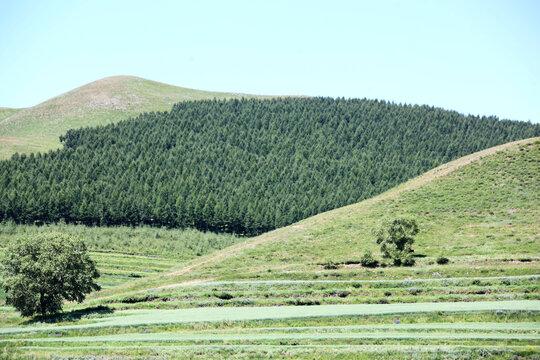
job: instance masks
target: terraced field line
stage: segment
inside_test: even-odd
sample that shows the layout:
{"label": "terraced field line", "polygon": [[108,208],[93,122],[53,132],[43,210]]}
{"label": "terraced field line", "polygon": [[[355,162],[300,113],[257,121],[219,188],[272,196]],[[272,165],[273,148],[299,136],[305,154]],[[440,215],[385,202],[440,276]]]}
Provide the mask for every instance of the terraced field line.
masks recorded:
{"label": "terraced field line", "polygon": [[415,283],[428,282],[434,282],[472,280],[499,280],[506,279],[510,280],[515,279],[540,279],[540,275],[517,275],[515,276],[511,276],[471,277],[439,278],[409,279],[370,280],[257,280],[235,281],[209,281],[205,282],[204,280],[194,281],[188,281],[183,283],[166,285],[145,290],[145,291],[149,291],[179,287],[196,286],[208,286],[231,285],[255,285],[259,284],[264,285],[295,284],[339,283],[394,283],[411,282]]}
{"label": "terraced field line", "polygon": [[520,300],[517,301],[463,302],[417,303],[389,304],[370,304],[295,306],[241,307],[220,307],[198,308],[167,310],[142,310],[120,311],[107,317],[97,319],[95,323],[57,326],[51,325],[20,327],[8,327],[0,329],[0,334],[39,331],[49,331],[109,327],[114,326],[119,327],[163,324],[232,321],[242,321],[292,318],[321,317],[352,316],[421,313],[442,311],[444,312],[505,311],[540,311],[540,301],[528,300]]}
{"label": "terraced field line", "polygon": [[[235,349],[242,350],[255,350],[259,351],[266,350],[303,349],[309,350],[312,349],[322,350],[327,349],[336,349],[353,350],[356,352],[376,352],[399,351],[432,352],[444,352],[449,353],[467,350],[477,350],[479,345],[406,345],[396,344],[374,345],[369,344],[365,345],[359,345],[353,344],[349,345],[337,344],[328,345],[314,344],[302,345],[304,344],[292,345],[256,345],[252,344],[248,345],[212,344],[198,345],[178,345],[174,344],[162,345],[151,344],[147,346],[152,349],[167,350],[186,350],[190,349],[197,350],[206,349],[219,350],[224,349],[231,350]],[[20,346],[19,349],[32,350],[48,350],[56,352],[64,351],[97,350],[103,350],[104,346],[64,346],[60,347],[52,346]],[[482,349],[493,351],[504,351],[515,350],[513,351],[523,350],[529,347],[524,345],[499,345],[483,344]],[[145,348],[145,345],[116,345],[108,349],[115,350],[124,350]]]}
{"label": "terraced field line", "polygon": [[247,328],[219,330],[208,330],[198,332],[200,333],[214,333],[239,332],[269,332],[273,331],[277,332],[298,331],[330,331],[336,332],[340,330],[352,331],[356,330],[401,331],[436,330],[442,329],[447,330],[470,331],[521,331],[519,332],[529,331],[540,332],[540,323],[532,322],[507,323],[499,322],[469,322],[467,323],[425,323],[403,324],[376,324],[354,325],[320,326],[296,327],[275,327]]}
{"label": "terraced field line", "polygon": [[[321,340],[344,339],[373,339],[396,340],[477,340],[540,340],[540,334],[490,333],[426,333],[404,332],[358,332],[354,333],[286,333],[256,334],[189,334],[167,333],[157,333],[153,334],[137,333],[111,335],[43,338],[26,339],[23,341],[34,342],[64,342],[69,343],[82,342],[84,343],[95,342],[103,343],[108,342],[179,342],[183,341],[187,342],[200,341],[265,341],[288,340]],[[16,342],[21,339],[2,339],[0,343],[5,342]]]}

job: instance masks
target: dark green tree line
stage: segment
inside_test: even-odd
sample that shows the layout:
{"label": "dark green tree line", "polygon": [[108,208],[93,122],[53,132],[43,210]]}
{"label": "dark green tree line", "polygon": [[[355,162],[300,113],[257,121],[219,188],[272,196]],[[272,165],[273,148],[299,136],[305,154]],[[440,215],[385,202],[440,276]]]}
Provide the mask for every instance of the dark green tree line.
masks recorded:
{"label": "dark green tree line", "polygon": [[149,113],[112,125],[71,130],[61,137],[64,148],[47,154],[15,155],[10,160],[0,162],[0,220],[9,219],[22,223],[65,221],[95,225],[142,224],[175,227],[193,227],[198,229],[252,235],[289,224],[309,216],[373,196],[440,164],[476,151],[514,140],[540,135],[540,126],[523,122],[501,121],[493,117],[464,116],[454,112],[426,106],[399,105],[375,100],[316,98],[284,98],[268,100],[216,100],[178,103],[169,112]]}

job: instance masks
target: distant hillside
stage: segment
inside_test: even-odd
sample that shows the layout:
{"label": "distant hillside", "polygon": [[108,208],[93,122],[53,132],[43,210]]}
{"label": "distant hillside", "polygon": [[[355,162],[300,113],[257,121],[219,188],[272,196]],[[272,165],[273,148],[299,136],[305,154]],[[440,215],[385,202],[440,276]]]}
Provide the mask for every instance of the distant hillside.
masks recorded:
{"label": "distant hillside", "polygon": [[10,116],[14,115],[24,109],[20,109],[8,108],[0,107],[0,122],[7,118],[12,117]]}
{"label": "distant hillside", "polygon": [[22,223],[65,221],[93,225],[146,224],[171,227],[193,227],[197,229],[251,235],[274,229],[322,212],[369,198],[449,160],[495,145],[540,134],[540,126],[522,122],[502,121],[492,118],[466,117],[454,112],[423,106],[396,105],[382,101],[317,98],[283,98],[270,100],[219,100],[177,103],[170,112],[150,113],[112,125],[69,131],[63,138],[65,148],[42,156],[21,156],[0,164],[0,219],[10,219]]}
{"label": "distant hillside", "polygon": [[[479,152],[445,164],[380,195],[362,202],[320,214],[297,223],[256,237],[200,259],[165,276],[134,284],[123,290],[148,288],[183,283],[226,280],[345,279],[394,279],[491,276],[538,274],[540,235],[540,137],[507,144]],[[371,231],[384,219],[401,215],[411,216],[417,219],[421,230],[414,245],[417,265],[410,268],[391,267],[374,269],[363,268],[357,263],[364,252],[369,249],[381,260],[379,248]],[[441,254],[449,258],[452,265],[438,265],[434,260]]]}
{"label": "distant hillside", "polygon": [[83,86],[29,108],[23,109],[10,109],[0,108],[0,159],[10,157],[14,152],[25,153],[43,151],[60,147],[59,137],[68,130],[80,127],[102,125],[119,121],[146,111],[162,111],[169,110],[174,103],[188,100],[236,98],[251,96],[249,95],[202,91],[178,87],[131,76],[116,76],[102,79]]}

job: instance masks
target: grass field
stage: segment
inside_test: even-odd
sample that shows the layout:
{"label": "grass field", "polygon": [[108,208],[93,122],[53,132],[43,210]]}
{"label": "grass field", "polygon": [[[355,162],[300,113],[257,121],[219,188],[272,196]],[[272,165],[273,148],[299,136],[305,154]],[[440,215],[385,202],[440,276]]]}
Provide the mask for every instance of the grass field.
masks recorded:
{"label": "grass field", "polygon": [[540,302],[511,301],[464,304],[452,303],[418,304],[406,307],[388,305],[354,306],[320,306],[271,308],[215,308],[176,310],[153,310],[129,315],[121,313],[79,320],[80,325],[31,324],[22,328],[2,329],[0,344],[6,357],[29,356],[41,357],[53,354],[71,356],[102,356],[106,358],[124,357],[205,358],[209,357],[254,358],[280,358],[287,357],[310,358],[358,357],[388,359],[402,358],[413,359],[433,358],[468,359],[481,357],[496,358],[534,358],[538,352],[540,343]]}
{"label": "grass field", "polygon": [[202,91],[174,86],[130,76],[116,76],[99,80],[83,86],[29,108],[21,109],[0,108],[0,159],[6,159],[16,152],[23,153],[45,151],[60,147],[59,136],[64,134],[67,130],[81,127],[102,125],[126,119],[144,112],[169,110],[175,102],[191,100],[251,97],[249,95]]}
{"label": "grass field", "polygon": [[[487,150],[444,165],[375,198],[313,217],[287,227],[250,239],[149,228],[91,228],[64,224],[42,227],[1,224],[0,245],[21,234],[45,231],[62,231],[85,238],[104,275],[101,281],[106,288],[89,296],[83,304],[66,304],[65,312],[49,319],[22,318],[10,307],[0,307],[0,353],[3,358],[52,358],[56,357],[83,358],[246,358],[440,359],[537,359],[540,355],[540,180],[540,140],[532,139]],[[391,266],[382,259],[370,230],[389,214],[413,215],[422,228],[414,245],[417,265],[409,268]],[[357,260],[367,248],[384,264],[374,269],[361,267]],[[435,261],[440,254],[448,257],[451,262],[442,266]]]}
{"label": "grass field", "polygon": [[502,302],[394,304],[325,306],[303,306],[231,308],[215,307],[198,309],[129,311],[103,314],[94,313],[69,325],[34,323],[21,327],[6,327],[0,330],[1,338],[0,343],[6,356],[46,356],[52,354],[119,356],[152,356],[204,358],[208,356],[241,358],[294,356],[302,358],[315,350],[319,357],[333,357],[338,354],[355,357],[359,354],[371,358],[449,358],[475,358],[480,355],[498,358],[534,355],[540,343],[540,301],[507,301]]}

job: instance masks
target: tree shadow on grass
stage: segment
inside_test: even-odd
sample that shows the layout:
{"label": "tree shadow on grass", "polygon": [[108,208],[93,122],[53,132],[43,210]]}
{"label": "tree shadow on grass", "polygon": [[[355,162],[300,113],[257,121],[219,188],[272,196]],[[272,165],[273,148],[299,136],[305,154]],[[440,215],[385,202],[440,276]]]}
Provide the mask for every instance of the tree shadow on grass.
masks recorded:
{"label": "tree shadow on grass", "polygon": [[51,314],[44,318],[40,316],[33,317],[33,318],[22,323],[23,325],[27,325],[37,323],[47,323],[70,322],[77,321],[84,317],[89,316],[96,317],[94,316],[106,315],[114,313],[114,310],[106,306],[101,305],[96,307],[90,307],[88,308],[53,314]]}

